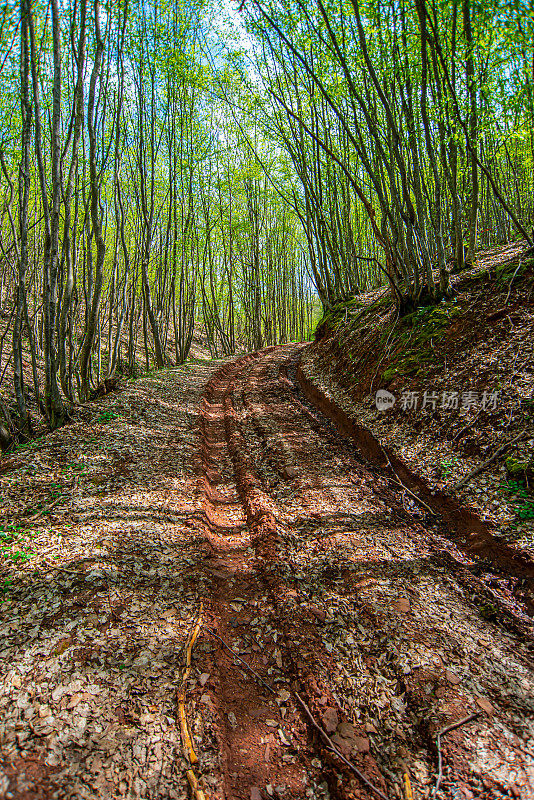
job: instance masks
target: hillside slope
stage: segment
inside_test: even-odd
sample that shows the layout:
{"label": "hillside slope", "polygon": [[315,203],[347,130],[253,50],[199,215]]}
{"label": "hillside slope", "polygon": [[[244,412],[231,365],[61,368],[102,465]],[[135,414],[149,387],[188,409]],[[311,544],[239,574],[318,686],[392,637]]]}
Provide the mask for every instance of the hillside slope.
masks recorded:
{"label": "hillside slope", "polygon": [[[494,533],[519,547],[534,551],[534,514],[533,475],[534,449],[534,261],[519,243],[480,254],[475,269],[455,278],[453,297],[435,306],[421,308],[400,320],[387,292],[375,292],[333,308],[323,318],[317,330],[315,343],[306,350],[301,361],[302,374],[375,437],[380,444],[392,450],[413,474],[422,478],[431,492],[442,491],[475,511]],[[388,391],[394,398],[384,395],[387,408],[377,409],[376,391]],[[491,458],[491,462],[477,474],[472,474]],[[415,501],[406,494],[408,504]]]}

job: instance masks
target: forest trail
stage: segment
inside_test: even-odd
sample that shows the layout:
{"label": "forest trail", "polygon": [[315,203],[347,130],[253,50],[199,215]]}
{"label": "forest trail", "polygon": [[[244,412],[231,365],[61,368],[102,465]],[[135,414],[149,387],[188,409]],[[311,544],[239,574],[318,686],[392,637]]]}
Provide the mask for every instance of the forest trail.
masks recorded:
{"label": "forest trail", "polygon": [[[176,702],[186,641],[203,602],[203,624],[193,652],[193,669],[186,690],[186,708],[207,796],[231,800],[326,798],[408,797],[406,773],[415,798],[432,797],[438,766],[436,735],[447,726],[479,713],[441,738],[442,776],[437,798],[534,798],[534,688],[531,641],[504,624],[451,560],[448,549],[419,520],[408,513],[386,479],[371,470],[329,422],[307,404],[294,378],[301,345],[277,346],[221,364],[195,364],[145,377],[103,401],[99,414],[47,436],[40,450],[16,455],[17,483],[2,475],[8,506],[24,505],[23,494],[51,480],[63,480],[59,504],[28,517],[26,530],[32,533],[31,575],[13,564],[3,656],[9,665],[2,699],[3,772],[0,776],[0,798],[188,798]],[[306,713],[301,699],[344,755],[376,789],[372,790],[324,744]],[[84,462],[86,470],[71,477],[70,465]]]}

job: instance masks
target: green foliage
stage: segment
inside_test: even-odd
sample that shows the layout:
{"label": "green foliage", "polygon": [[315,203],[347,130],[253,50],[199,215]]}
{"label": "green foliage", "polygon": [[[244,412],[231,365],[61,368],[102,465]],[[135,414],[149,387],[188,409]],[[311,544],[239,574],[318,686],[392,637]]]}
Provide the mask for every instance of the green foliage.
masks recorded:
{"label": "green foliage", "polygon": [[534,519],[534,498],[531,490],[528,489],[526,485],[519,481],[512,479],[508,479],[503,487],[503,492],[513,496],[512,501],[515,509],[517,522]]}
{"label": "green foliage", "polygon": [[517,280],[525,274],[527,266],[526,263],[522,263],[520,266],[512,262],[513,263],[505,263],[497,266],[496,271],[496,279],[498,283],[505,285],[509,284],[513,280]]}
{"label": "green foliage", "polygon": [[452,456],[448,458],[441,461],[440,466],[440,470],[441,476],[445,481],[452,475],[456,472],[459,462],[457,457]]}
{"label": "green foliage", "polygon": [[0,552],[4,560],[16,564],[22,564],[30,559],[34,551],[29,548],[28,544],[28,540],[32,538],[32,534],[21,525],[16,524],[0,525]]}
{"label": "green foliage", "polygon": [[384,371],[382,376],[385,381],[389,381],[398,375],[410,375],[424,369],[436,360],[432,345],[444,335],[452,322],[462,313],[462,308],[455,300],[443,301],[437,305],[421,307],[412,313],[404,317],[399,323],[398,341],[401,346],[399,352],[403,354]]}
{"label": "green foliage", "polygon": [[107,410],[102,412],[96,419],[95,421],[100,424],[107,424],[119,418],[121,415],[111,410]]}

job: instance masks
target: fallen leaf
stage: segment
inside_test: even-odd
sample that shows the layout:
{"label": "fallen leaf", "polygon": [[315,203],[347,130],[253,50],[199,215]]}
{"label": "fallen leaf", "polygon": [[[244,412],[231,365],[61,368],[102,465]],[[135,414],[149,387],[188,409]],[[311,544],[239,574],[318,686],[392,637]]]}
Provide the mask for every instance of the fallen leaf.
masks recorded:
{"label": "fallen leaf", "polygon": [[278,734],[280,739],[283,745],[287,746],[291,746],[291,742],[285,734],[285,732],[280,728],[279,727]]}
{"label": "fallen leaf", "polygon": [[476,702],[479,707],[489,715],[492,715],[494,712],[494,708],[490,701],[485,698],[481,697],[477,697]]}
{"label": "fallen leaf", "polygon": [[71,646],[72,642],[72,638],[67,638],[59,641],[56,645],[54,649],[54,655],[61,655]]}
{"label": "fallen leaf", "polygon": [[396,611],[400,613],[408,613],[411,608],[409,599],[405,598],[400,598],[395,602],[394,602],[392,607]]}
{"label": "fallen leaf", "polygon": [[456,673],[452,671],[447,669],[445,672],[445,675],[448,682],[455,685],[460,683],[461,679]]}

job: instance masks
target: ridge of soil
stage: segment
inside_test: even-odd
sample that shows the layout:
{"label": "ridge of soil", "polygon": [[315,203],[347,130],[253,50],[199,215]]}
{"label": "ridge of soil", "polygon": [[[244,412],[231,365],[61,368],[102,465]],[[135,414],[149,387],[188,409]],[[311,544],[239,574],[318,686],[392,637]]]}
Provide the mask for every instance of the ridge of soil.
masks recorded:
{"label": "ridge of soil", "polygon": [[[453,496],[472,529],[476,516],[485,524],[481,527],[507,544],[534,556],[534,500],[532,471],[534,463],[534,261],[521,242],[478,254],[476,268],[453,278],[453,297],[433,307],[423,308],[400,320],[386,292],[374,292],[329,310],[318,327],[315,343],[302,355],[302,373],[364,429],[393,457],[398,457],[401,471],[407,469],[430,505],[429,490],[437,497]],[[474,476],[462,487],[456,485],[495,453],[497,449],[522,433],[521,437],[479,474]],[[375,399],[377,389],[387,390],[396,398],[393,407],[378,411]],[[457,408],[442,407],[444,393],[456,392]],[[418,408],[409,407],[409,392],[417,398]],[[482,402],[486,391],[486,409]]]}

